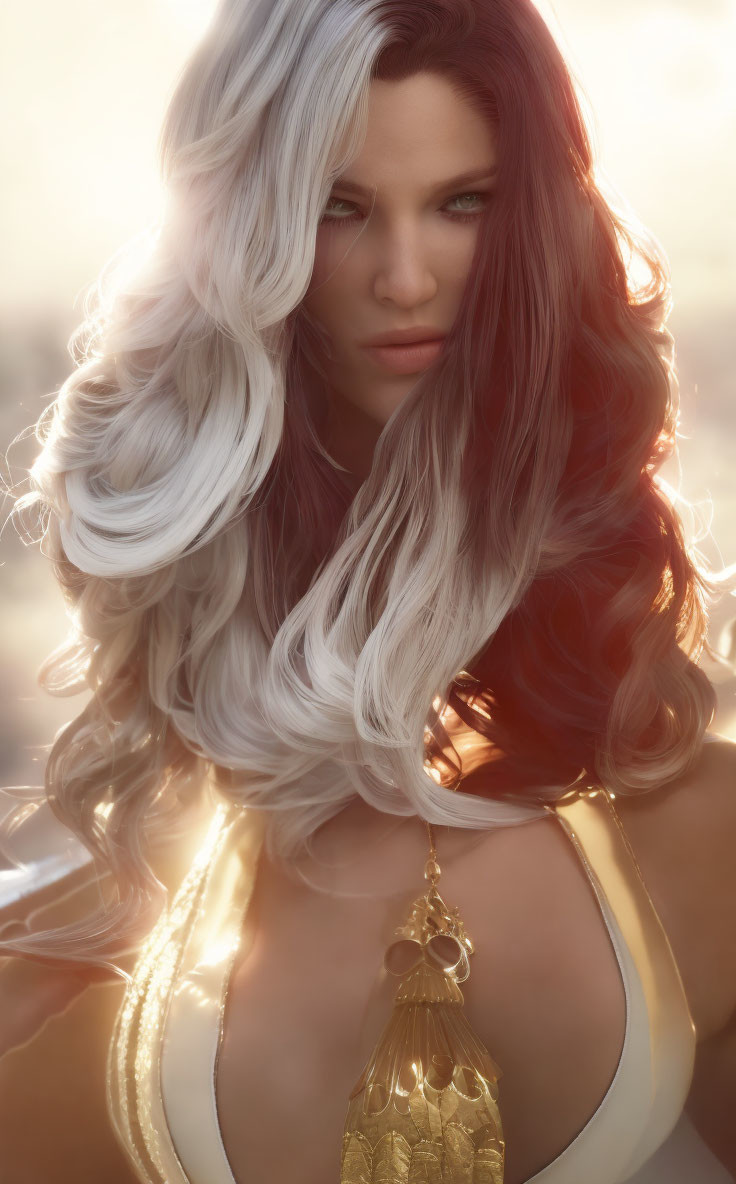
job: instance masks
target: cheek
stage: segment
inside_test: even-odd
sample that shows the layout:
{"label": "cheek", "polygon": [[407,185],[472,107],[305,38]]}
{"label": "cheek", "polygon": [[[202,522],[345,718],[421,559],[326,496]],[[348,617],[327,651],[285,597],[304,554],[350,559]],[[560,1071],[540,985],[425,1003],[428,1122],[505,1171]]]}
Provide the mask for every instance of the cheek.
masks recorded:
{"label": "cheek", "polygon": [[318,288],[322,289],[326,282],[330,273],[329,265],[324,252],[316,249],[312,273],[307,292],[308,296],[317,296],[320,294],[314,290]]}
{"label": "cheek", "polygon": [[318,243],[315,256],[312,274],[303,302],[308,312],[328,330],[337,345],[353,323],[353,312],[357,296],[361,289],[361,278],[353,260],[345,257],[345,247],[330,249],[329,245],[322,246]]}
{"label": "cheek", "polygon": [[441,274],[443,280],[452,288],[461,290],[470,272],[475,251],[478,236],[477,227],[465,234],[456,234],[442,255]]}
{"label": "cheek", "polygon": [[349,245],[344,234],[339,235],[323,227],[317,231],[313,268],[308,293],[317,288],[321,290],[314,295],[320,296],[325,295],[328,299],[336,295],[343,295],[355,278],[352,274],[351,264],[353,260],[349,250]]}

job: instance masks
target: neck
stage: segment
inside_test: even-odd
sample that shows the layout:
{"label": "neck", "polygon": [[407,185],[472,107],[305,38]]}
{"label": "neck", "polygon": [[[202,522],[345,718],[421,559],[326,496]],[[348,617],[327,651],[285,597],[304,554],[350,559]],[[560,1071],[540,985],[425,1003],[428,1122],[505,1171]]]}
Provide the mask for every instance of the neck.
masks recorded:
{"label": "neck", "polygon": [[354,493],[370,473],[375,445],[382,430],[382,425],[334,391],[330,389],[327,415],[323,430],[323,445],[333,458],[346,469]]}

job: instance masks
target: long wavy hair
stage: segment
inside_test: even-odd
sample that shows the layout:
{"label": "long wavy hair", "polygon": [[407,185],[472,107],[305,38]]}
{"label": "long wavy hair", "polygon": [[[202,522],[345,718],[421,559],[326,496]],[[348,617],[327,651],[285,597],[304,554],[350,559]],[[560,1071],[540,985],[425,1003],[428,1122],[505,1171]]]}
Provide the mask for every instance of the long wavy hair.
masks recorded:
{"label": "long wavy hair", "polygon": [[[178,81],[163,127],[160,149],[167,210],[139,266],[105,269],[70,345],[76,367],[36,426],[42,447],[15,511],[37,510],[40,540],[69,603],[71,636],[43,665],[39,679],[52,695],[91,690],[87,706],[55,738],[46,767],[44,796],[115,881],[114,899],[83,921],[2,943],[6,951],[96,963],[131,947],[147,908],[162,902],[145,852],[168,833],[182,779],[209,776],[219,795],[268,812],[266,842],[272,858],[295,859],[317,827],[358,794],[379,810],[460,827],[485,828],[536,819],[579,775],[600,781],[622,795],[645,792],[680,775],[695,758],[715,707],[714,690],[698,663],[705,641],[710,576],[700,566],[656,471],[676,447],[677,397],[667,261],[655,241],[603,198],[573,78],[548,28],[529,0],[224,0]],[[428,69],[444,76],[494,124],[500,168],[496,195],[483,220],[460,308],[440,359],[419,377],[380,433],[369,475],[355,495],[321,442],[318,342],[301,306],[312,272],[317,227],[334,181],[361,149],[371,79],[397,80]],[[485,747],[481,773],[469,777],[445,727],[449,705]],[[646,267],[647,284],[633,285],[631,260]]]}

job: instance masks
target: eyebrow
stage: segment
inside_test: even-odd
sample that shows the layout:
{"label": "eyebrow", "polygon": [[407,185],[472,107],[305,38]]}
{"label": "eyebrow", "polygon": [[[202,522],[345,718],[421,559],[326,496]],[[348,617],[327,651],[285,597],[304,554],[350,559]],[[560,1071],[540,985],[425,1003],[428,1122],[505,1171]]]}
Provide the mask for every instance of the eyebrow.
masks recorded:
{"label": "eyebrow", "polygon": [[[496,175],[499,168],[495,165],[482,169],[465,172],[447,180],[431,186],[431,191],[435,192],[465,185],[477,181],[490,179]],[[369,199],[372,195],[372,190],[349,180],[338,178],[333,184],[333,188],[348,191]]]}

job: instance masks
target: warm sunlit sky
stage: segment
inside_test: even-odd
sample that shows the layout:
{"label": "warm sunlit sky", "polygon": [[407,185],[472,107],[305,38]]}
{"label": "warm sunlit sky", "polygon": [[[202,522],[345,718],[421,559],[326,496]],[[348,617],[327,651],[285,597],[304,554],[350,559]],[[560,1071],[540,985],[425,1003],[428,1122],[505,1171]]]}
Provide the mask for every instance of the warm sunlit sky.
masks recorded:
{"label": "warm sunlit sky", "polygon": [[[11,113],[0,130],[4,180],[0,197],[3,269],[0,308],[72,300],[106,258],[126,238],[155,217],[161,203],[154,157],[157,129],[176,73],[214,6],[210,0],[27,0],[5,6],[0,22],[4,58],[0,78],[3,111]],[[676,299],[680,307],[731,300],[736,263],[736,219],[728,215],[736,206],[736,1],[729,0],[540,0],[539,7],[552,25],[592,106],[596,138],[604,170],[667,248],[675,278]]]}

